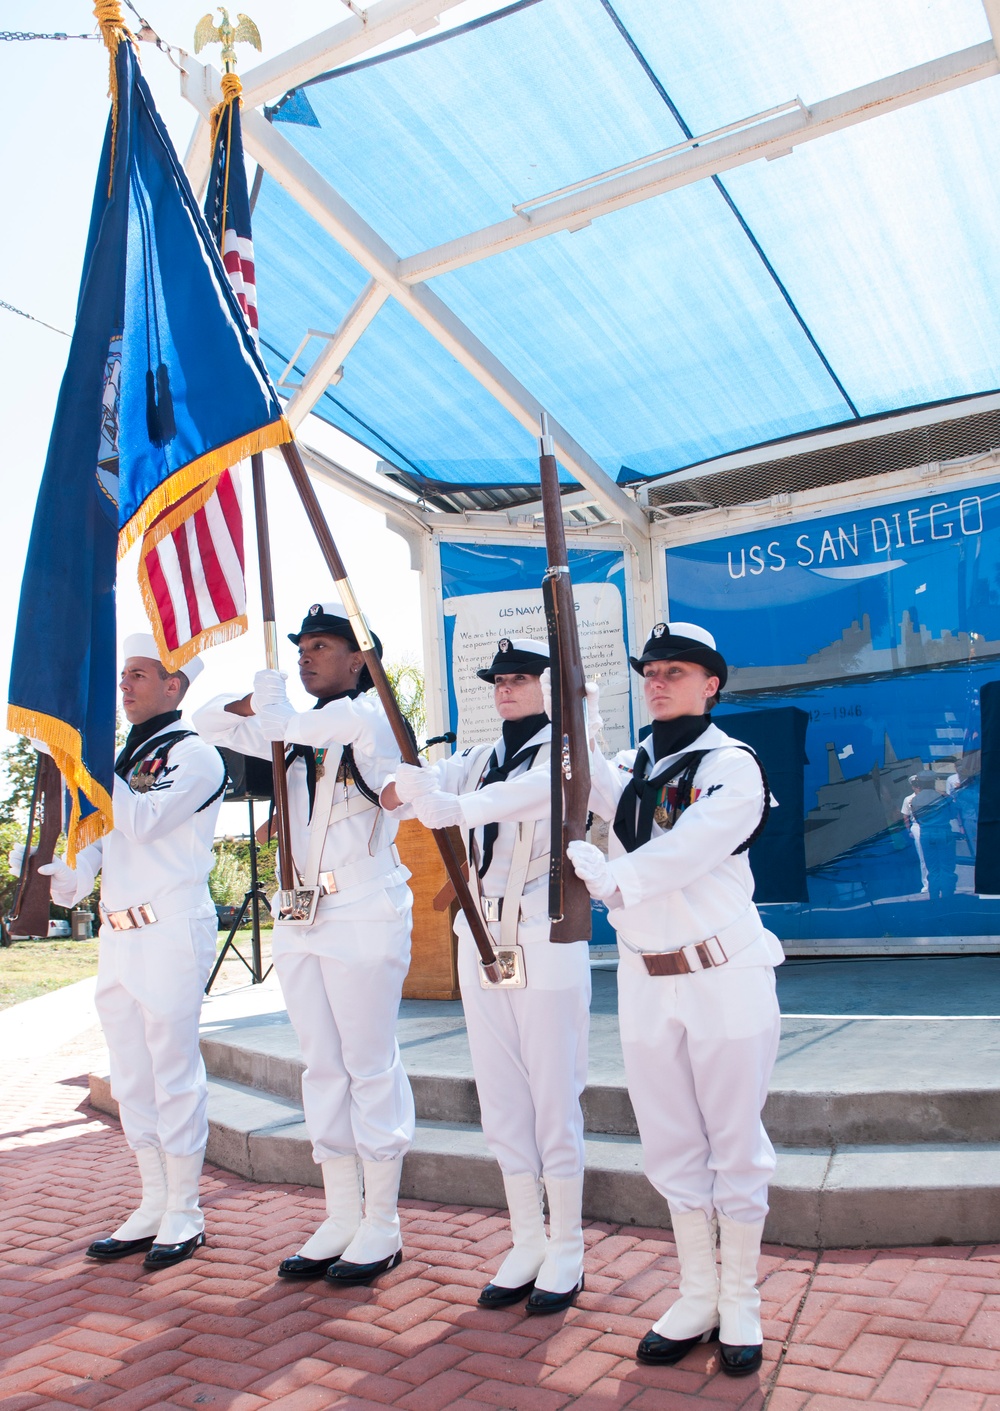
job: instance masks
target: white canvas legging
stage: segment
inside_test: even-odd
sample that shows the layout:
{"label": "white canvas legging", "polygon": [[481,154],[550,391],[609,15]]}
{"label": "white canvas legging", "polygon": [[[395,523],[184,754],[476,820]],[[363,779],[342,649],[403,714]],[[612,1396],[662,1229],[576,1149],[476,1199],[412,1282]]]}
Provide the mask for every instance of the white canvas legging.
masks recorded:
{"label": "white canvas legging", "polygon": [[642,1142],[645,1174],[675,1209],[716,1211],[739,1223],[763,1221],[768,1211],[767,1188],[775,1167],[774,1151],[760,1118],[777,1052],[780,1027],[773,968],[727,966],[683,976],[649,976],[639,957],[621,946],[618,976],[620,1029],[628,1086]]}
{"label": "white canvas legging", "polygon": [[386,1161],[403,1155],[412,1145],[415,1121],[413,1098],[395,1036],[402,987],[409,965],[412,904],[409,889],[401,886],[326,912],[309,928],[275,926],[272,955],[290,1019],[296,1031],[306,1067],[302,1080],[303,1107],[315,1161],[356,1153],[365,1161]]}
{"label": "white canvas legging", "polygon": [[[527,988],[485,991],[479,981],[479,957],[463,917],[455,924],[459,939],[459,976],[485,1140],[505,1176],[526,1173],[564,1179],[581,1174],[584,1166],[583,1116],[579,1102],[587,1077],[591,982],[588,947],[585,943],[553,944],[547,939],[548,923],[540,928],[519,927],[518,936],[524,943]],[[532,941],[531,928],[539,935]]]}
{"label": "white canvas legging", "polygon": [[205,985],[216,955],[217,921],[213,907],[207,915],[186,918],[171,918],[140,929],[118,932],[102,925],[95,1004],[109,1048],[112,1092],[118,1102],[123,1130],[130,1147],[157,1146],[172,1156],[192,1155],[204,1149],[208,1137],[206,1072],[199,1048],[199,1023]]}

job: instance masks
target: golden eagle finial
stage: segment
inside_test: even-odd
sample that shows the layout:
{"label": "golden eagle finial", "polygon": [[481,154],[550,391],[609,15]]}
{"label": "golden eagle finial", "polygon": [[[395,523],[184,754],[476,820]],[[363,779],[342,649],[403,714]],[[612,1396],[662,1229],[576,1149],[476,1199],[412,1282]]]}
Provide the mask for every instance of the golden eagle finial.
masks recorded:
{"label": "golden eagle finial", "polygon": [[220,25],[214,25],[211,13],[205,15],[197,24],[194,37],[196,55],[208,44],[220,43],[222,47],[222,62],[227,73],[236,63],[235,44],[248,43],[260,52],[262,45],[257,25],[246,15],[238,12],[236,27],[231,24],[227,9],[219,5],[218,10],[222,18]]}

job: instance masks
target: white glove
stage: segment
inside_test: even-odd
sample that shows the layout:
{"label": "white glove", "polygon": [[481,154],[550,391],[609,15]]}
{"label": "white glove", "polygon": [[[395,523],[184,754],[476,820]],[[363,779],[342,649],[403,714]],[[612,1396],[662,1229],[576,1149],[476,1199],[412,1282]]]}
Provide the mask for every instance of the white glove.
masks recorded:
{"label": "white glove", "polygon": [[414,812],[421,823],[432,829],[440,829],[464,823],[464,817],[459,796],[438,790],[415,797],[413,801]]}
{"label": "white glove", "polygon": [[[18,843],[13,846],[8,856],[8,867],[11,873],[16,876],[20,875],[24,860],[25,850],[25,844]],[[37,851],[37,847],[32,847],[31,854],[34,855]]]}
{"label": "white glove", "polygon": [[604,728],[604,722],[599,709],[600,689],[598,682],[588,681],[585,685],[585,715],[587,726],[588,744],[592,749],[597,743],[598,739]]}
{"label": "white glove", "polygon": [[[600,688],[598,683],[589,681],[585,683],[585,718],[587,722],[588,744],[593,747],[604,725],[599,709]],[[543,711],[551,718],[552,694],[551,689],[551,671],[547,667],[540,677]]]}
{"label": "white glove", "polygon": [[38,867],[39,874],[51,877],[51,900],[60,906],[72,906],[76,899],[78,884],[78,873],[57,856],[52,862]]}
{"label": "white glove", "polygon": [[436,773],[432,766],[422,767],[401,763],[397,767],[395,775],[396,791],[402,803],[407,804],[438,789],[439,785]]}
{"label": "white glove", "polygon": [[586,885],[591,896],[601,900],[608,901],[617,893],[619,889],[606,857],[597,847],[582,840],[568,842],[566,852],[576,874]]}
{"label": "white glove", "polygon": [[251,702],[251,707],[266,738],[272,741],[283,741],[288,721],[295,712],[287,696],[286,687],[287,674],[268,669],[257,672],[254,678],[254,689]]}

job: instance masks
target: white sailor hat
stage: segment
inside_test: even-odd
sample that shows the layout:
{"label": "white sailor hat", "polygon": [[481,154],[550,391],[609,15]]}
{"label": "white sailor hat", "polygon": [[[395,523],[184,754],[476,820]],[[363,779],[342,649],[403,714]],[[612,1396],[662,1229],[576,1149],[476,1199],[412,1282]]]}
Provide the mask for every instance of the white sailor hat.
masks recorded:
{"label": "white sailor hat", "polygon": [[641,656],[629,658],[632,667],[641,675],[646,664],[660,660],[677,660],[694,662],[701,665],[718,678],[720,692],[726,683],[728,674],[727,664],[717,649],[715,639],[706,629],[689,622],[661,623],[655,624]]}
{"label": "white sailor hat", "polygon": [[[125,638],[123,644],[123,656],[126,660],[132,657],[139,657],[156,661],[161,661],[159,650],[154,636],[149,633],[133,633]],[[200,675],[204,668],[204,663],[199,656],[193,656],[180,670],[190,684]]]}
{"label": "white sailor hat", "polygon": [[520,673],[539,677],[550,665],[549,649],[547,645],[525,638],[504,638],[499,641],[497,652],[489,668],[479,669],[476,674],[479,678],[492,684],[497,674]]}

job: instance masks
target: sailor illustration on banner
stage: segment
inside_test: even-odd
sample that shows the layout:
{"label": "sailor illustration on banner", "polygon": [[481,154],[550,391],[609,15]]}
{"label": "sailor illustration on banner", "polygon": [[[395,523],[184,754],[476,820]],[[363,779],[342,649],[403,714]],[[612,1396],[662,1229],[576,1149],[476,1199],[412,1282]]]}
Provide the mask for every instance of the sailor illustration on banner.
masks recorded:
{"label": "sailor illustration on banner", "polygon": [[412,899],[394,842],[398,823],[380,807],[378,795],[385,780],[399,764],[399,751],[342,603],[312,603],[292,641],[298,648],[299,680],[316,702],[312,710],[298,712],[287,698],[284,674],[269,669],[257,673],[252,694],[234,700],[230,693],[211,700],[194,717],[204,739],[269,760],[273,742],[284,742],[292,849],[297,877],[291,905],[282,911],[280,892],[271,954],[306,1064],[302,1080],[303,1103],[314,1159],[322,1169],[328,1217],[298,1252],[282,1261],[278,1275],[290,1279],[326,1278],[336,1286],[365,1285],[402,1260],[397,1200],[402,1160],[414,1137],[414,1104],[394,1034],[402,987],[409,963]]}

